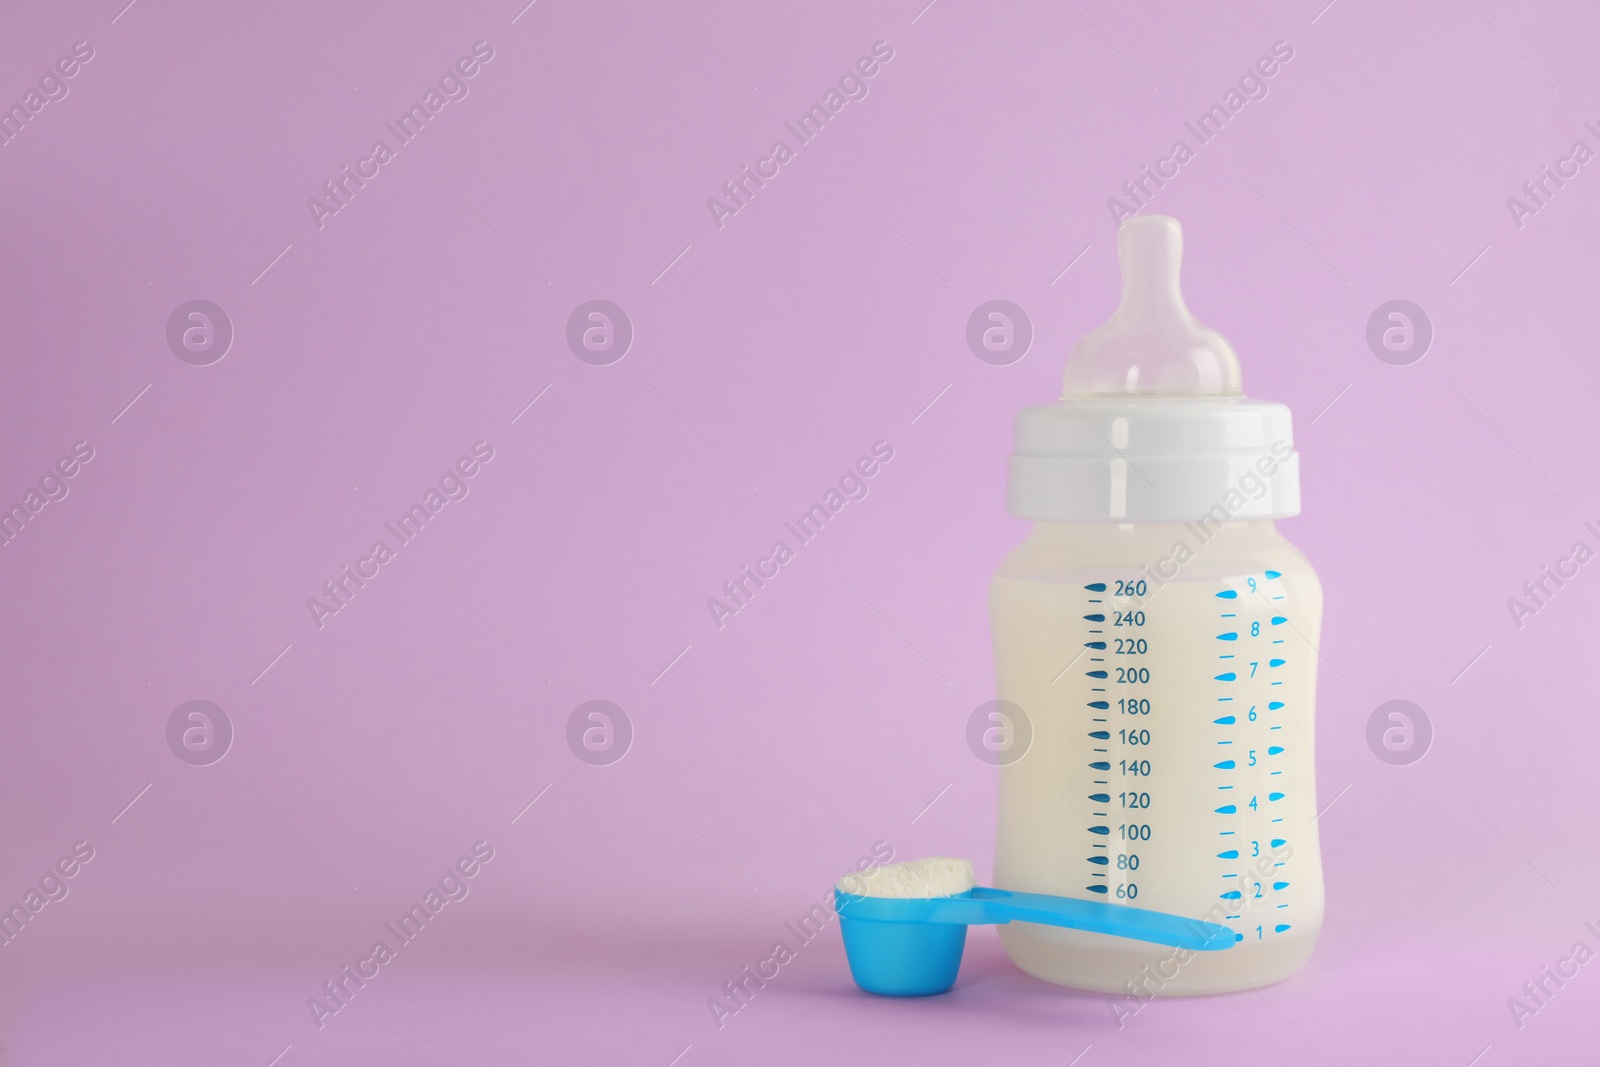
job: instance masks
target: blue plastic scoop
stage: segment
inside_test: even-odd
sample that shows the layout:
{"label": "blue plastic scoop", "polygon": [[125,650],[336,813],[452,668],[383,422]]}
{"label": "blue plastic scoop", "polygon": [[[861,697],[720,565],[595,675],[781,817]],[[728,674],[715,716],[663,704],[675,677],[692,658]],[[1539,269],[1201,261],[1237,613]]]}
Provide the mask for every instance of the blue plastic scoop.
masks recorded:
{"label": "blue plastic scoop", "polygon": [[862,896],[835,889],[835,899],[851,975],[862,991],[889,996],[922,996],[945,992],[954,984],[962,957],[967,927],[1020,921],[1083,930],[1198,951],[1230,949],[1237,939],[1233,931],[1219,924],[1121,905],[1046,895],[977,887],[957,895],[926,898]]}

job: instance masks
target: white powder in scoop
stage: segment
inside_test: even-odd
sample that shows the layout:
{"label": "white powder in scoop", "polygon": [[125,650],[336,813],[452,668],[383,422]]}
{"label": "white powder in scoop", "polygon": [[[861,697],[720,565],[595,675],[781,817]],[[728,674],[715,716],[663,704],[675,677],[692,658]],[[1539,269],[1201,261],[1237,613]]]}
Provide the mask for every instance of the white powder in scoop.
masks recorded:
{"label": "white powder in scoop", "polygon": [[863,896],[897,898],[928,898],[955,895],[973,889],[976,883],[971,860],[946,857],[933,857],[876,867],[861,873],[849,873],[838,881],[837,888],[843,892]]}

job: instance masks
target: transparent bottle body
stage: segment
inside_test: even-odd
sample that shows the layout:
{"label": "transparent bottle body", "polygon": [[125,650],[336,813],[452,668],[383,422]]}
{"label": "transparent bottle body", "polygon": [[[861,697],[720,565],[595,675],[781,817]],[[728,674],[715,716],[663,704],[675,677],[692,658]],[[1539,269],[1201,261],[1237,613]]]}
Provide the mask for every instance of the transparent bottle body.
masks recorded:
{"label": "transparent bottle body", "polygon": [[1236,944],[1225,952],[1193,953],[1082,932],[1019,923],[999,927],[1003,947],[1023,971],[1060,985],[1141,996],[1225,992],[1282,980],[1306,962],[1319,934],[1324,902],[1314,779],[1314,698],[1322,597],[1315,571],[1269,520],[1247,522],[1110,524],[1036,523],[1032,535],[1005,560],[990,589],[999,699],[1020,708],[1027,725],[1008,724],[1017,743],[1030,733],[1022,756],[1001,765],[995,882],[998,887],[1126,904],[1223,923],[1236,931]]}

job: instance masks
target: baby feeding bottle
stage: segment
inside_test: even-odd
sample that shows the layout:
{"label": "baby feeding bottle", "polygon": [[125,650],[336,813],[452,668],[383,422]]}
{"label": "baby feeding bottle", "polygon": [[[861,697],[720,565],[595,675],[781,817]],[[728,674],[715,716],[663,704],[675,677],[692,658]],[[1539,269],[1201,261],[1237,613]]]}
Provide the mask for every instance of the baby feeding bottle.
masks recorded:
{"label": "baby feeding bottle", "polygon": [[1314,781],[1313,718],[1322,593],[1311,564],[1276,530],[1275,520],[1299,513],[1298,461],[1286,406],[1244,398],[1237,357],[1226,340],[1191,317],[1180,293],[1181,229],[1174,218],[1144,216],[1124,220],[1117,237],[1124,292],[1111,321],[1079,341],[1067,360],[1063,400],[1019,412],[1009,470],[1009,514],[1033,521],[1032,533],[1003,562],[990,590],[1000,724],[1009,723],[1021,757],[1001,759],[995,883],[1003,889],[1117,903],[1224,924],[1236,934],[1230,951],[1191,953],[1079,930],[1021,923],[999,927],[1004,949],[1023,971],[1050,982],[1090,990],[1146,996],[1234,991],[1283,979],[1307,961],[1319,933],[1324,904]]}

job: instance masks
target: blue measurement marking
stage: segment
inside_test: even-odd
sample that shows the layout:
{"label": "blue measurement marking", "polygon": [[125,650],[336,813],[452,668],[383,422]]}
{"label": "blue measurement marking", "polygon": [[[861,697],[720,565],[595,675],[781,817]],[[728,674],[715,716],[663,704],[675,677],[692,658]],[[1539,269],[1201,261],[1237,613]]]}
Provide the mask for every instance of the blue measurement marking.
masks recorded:
{"label": "blue measurement marking", "polygon": [[1084,643],[1086,648],[1097,650],[1105,650],[1107,646],[1106,641],[1092,641]]}
{"label": "blue measurement marking", "polygon": [[1103,582],[1086,584],[1084,587],[1087,591],[1098,592],[1105,592],[1107,588],[1107,584]]}
{"label": "blue measurement marking", "polygon": [[1087,858],[1088,862],[1104,866],[1109,862],[1108,857],[1102,856],[1092,856]]}
{"label": "blue measurement marking", "polygon": [[1275,639],[1270,643],[1275,644],[1280,644],[1285,643],[1285,639]]}
{"label": "blue measurement marking", "polygon": [[1098,679],[1104,679],[1108,677],[1108,672],[1104,670],[1093,670],[1086,672],[1086,677]]}
{"label": "blue measurement marking", "polygon": [[1284,702],[1277,701],[1273,701],[1268,704],[1269,710],[1279,710],[1285,706]]}
{"label": "blue measurement marking", "polygon": [[1273,888],[1275,891],[1284,889],[1288,887],[1290,883],[1286,881],[1277,881],[1273,883]]}
{"label": "blue measurement marking", "polygon": [[1230,702],[1234,700],[1234,698],[1230,696],[1226,697],[1217,697],[1218,702]]}
{"label": "blue measurement marking", "polygon": [[1220,831],[1218,836],[1230,836],[1235,835],[1236,831],[1230,830]]}
{"label": "blue measurement marking", "polygon": [[1271,848],[1278,848],[1288,843],[1283,839],[1271,839],[1270,844]]}
{"label": "blue measurement marking", "polygon": [[1235,613],[1223,613],[1218,617],[1225,618],[1233,618],[1237,617]]}
{"label": "blue measurement marking", "polygon": [[1281,770],[1276,770],[1269,772],[1269,776],[1277,776],[1283,773]]}
{"label": "blue measurement marking", "polygon": [[1098,623],[1103,623],[1105,620],[1105,615],[1100,613],[1094,614],[1087,614],[1083,616],[1085,620]]}
{"label": "blue measurement marking", "polygon": [[1229,745],[1233,744],[1233,740],[1220,740],[1216,742],[1219,745]]}
{"label": "blue measurement marking", "polygon": [[1282,595],[1276,595],[1270,599],[1275,600],[1281,600],[1286,598]]}
{"label": "blue measurement marking", "polygon": [[1105,836],[1109,835],[1109,827],[1105,825],[1088,827],[1090,832],[1098,835]]}
{"label": "blue measurement marking", "polygon": [[1287,931],[1291,928],[1290,924],[1277,924],[1274,929],[1278,933],[1282,933]]}
{"label": "blue measurement marking", "polygon": [[1285,794],[1281,792],[1271,792],[1268,797],[1269,801],[1273,802],[1278,801],[1284,798]]}
{"label": "blue measurement marking", "polygon": [[1268,756],[1275,756],[1283,753],[1286,750],[1281,746],[1270,746],[1268,749]]}
{"label": "blue measurement marking", "polygon": [[1216,598],[1231,599],[1235,599],[1239,596],[1236,590],[1223,590],[1215,594]]}
{"label": "blue measurement marking", "polygon": [[1280,577],[1282,573],[1272,570],[1268,570],[1263,573],[1268,580],[1274,580]]}
{"label": "blue measurement marking", "polygon": [[[1241,630],[1222,632],[1216,636],[1219,641],[1240,642],[1244,636]],[[1224,760],[1214,764],[1214,770],[1235,770],[1239,766],[1236,760]],[[1239,849],[1230,849],[1218,853],[1218,860],[1237,860],[1240,856]],[[1239,890],[1231,890],[1220,895],[1222,900],[1242,900],[1246,895]],[[1215,724],[1232,726],[1238,724],[1237,716],[1230,715],[1213,720]],[[1219,681],[1239,681],[1239,675],[1234,672],[1228,672],[1214,677]],[[1237,805],[1226,805],[1215,809],[1218,814],[1237,814]],[[1221,875],[1225,879],[1233,878],[1236,885],[1242,884],[1243,876],[1235,872],[1228,872]],[[1231,590],[1218,595],[1226,599],[1238,599],[1239,593]],[[1252,637],[1259,636],[1259,624],[1252,624]],[[1224,916],[1224,921],[1237,921],[1242,917],[1237,915]],[[1220,831],[1218,836],[1233,836],[1235,831]],[[1236,931],[1235,941],[1244,941],[1244,934]],[[1250,714],[1252,720],[1256,719],[1255,706],[1251,705]],[[1221,785],[1218,790],[1233,789],[1232,785]],[[1236,657],[1224,654],[1218,659],[1231,659]],[[1255,665],[1252,664],[1251,678],[1255,677]],[[1225,697],[1218,700],[1231,701],[1234,697]],[[1260,887],[1258,882],[1255,892],[1260,896]],[[1219,744],[1231,744],[1231,741],[1220,741]],[[1223,618],[1237,617],[1231,613]],[[1256,806],[1253,797],[1250,807]]]}
{"label": "blue measurement marking", "polygon": [[1105,793],[1097,793],[1089,795],[1088,799],[1096,803],[1109,804],[1109,794]]}
{"label": "blue measurement marking", "polygon": [[1087,706],[1093,709],[1100,710],[1106,710],[1110,707],[1108,701],[1104,700],[1098,700],[1096,701],[1087,702]]}
{"label": "blue measurement marking", "polygon": [[1088,766],[1092,769],[1103,771],[1108,771],[1110,766],[1108,761],[1099,761],[1095,762],[1091,762]]}
{"label": "blue measurement marking", "polygon": [[1285,659],[1277,658],[1269,659],[1269,667],[1276,668],[1285,665],[1286,661]]}
{"label": "blue measurement marking", "polygon": [[1272,731],[1278,731],[1284,728],[1280,725],[1274,725],[1268,728]]}
{"label": "blue measurement marking", "polygon": [[1104,740],[1109,739],[1109,732],[1104,730],[1090,731],[1087,736],[1096,739]]}
{"label": "blue measurement marking", "polygon": [[1288,620],[1283,616],[1276,616],[1276,615],[1270,618],[1270,624],[1274,626],[1284,624]]}
{"label": "blue measurement marking", "polygon": [[1089,891],[1100,894],[1104,894],[1108,893],[1108,888],[1103,885],[1090,885],[1085,888]]}
{"label": "blue measurement marking", "polygon": [[1279,817],[1280,818],[1275,818],[1270,821],[1275,824],[1283,822],[1283,818]]}
{"label": "blue measurement marking", "polygon": [[1273,686],[1280,686],[1284,683],[1280,681],[1275,681],[1270,683]]}

